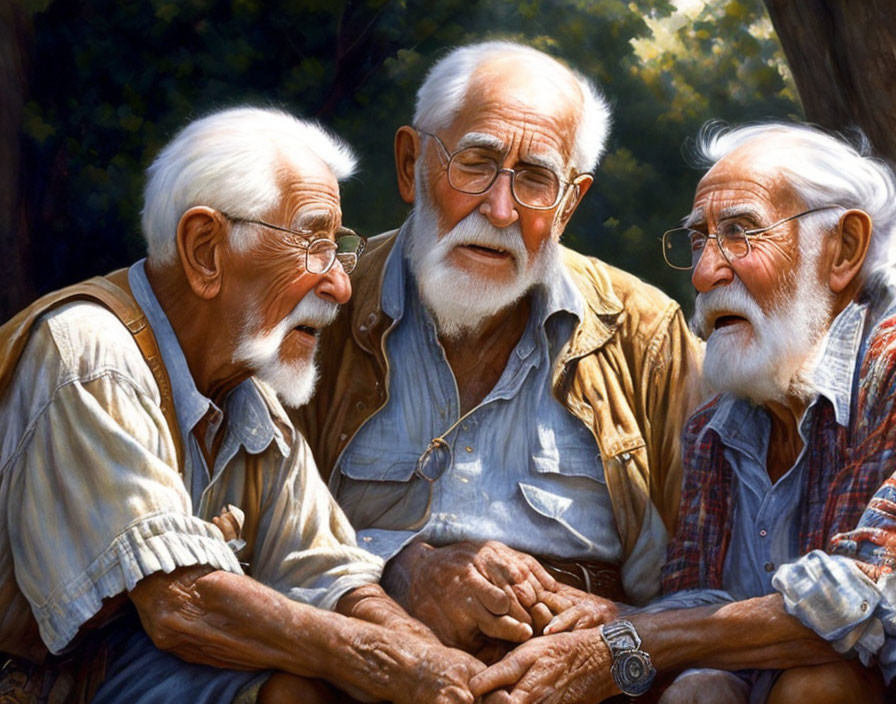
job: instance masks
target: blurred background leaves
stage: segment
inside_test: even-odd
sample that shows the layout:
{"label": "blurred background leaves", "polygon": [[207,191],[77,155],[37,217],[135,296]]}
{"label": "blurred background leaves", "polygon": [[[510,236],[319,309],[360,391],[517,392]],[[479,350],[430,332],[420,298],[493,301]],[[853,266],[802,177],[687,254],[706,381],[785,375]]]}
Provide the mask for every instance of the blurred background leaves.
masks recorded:
{"label": "blurred background leaves", "polygon": [[[664,267],[658,237],[688,211],[699,172],[686,164],[682,147],[704,121],[715,118],[731,122],[802,116],[798,98],[762,0],[509,0],[441,0],[435,3],[410,0],[29,0],[8,10],[24,76],[14,182],[3,186],[14,191],[13,241],[0,242],[6,262],[21,261],[12,272],[0,319],[5,319],[37,294],[127,264],[144,255],[139,225],[144,169],[167,140],[190,119],[217,108],[247,103],[280,107],[316,119],[346,138],[361,156],[361,172],[343,187],[344,222],[369,235],[400,225],[408,210],[395,191],[391,141],[396,128],[412,118],[414,93],[429,66],[450,47],[488,37],[522,40],[565,60],[600,84],[614,107],[614,128],[595,184],[569,226],[564,240],[576,249],[600,257],[658,285],[689,307],[691,294],[687,275]],[[21,275],[19,301],[12,294],[15,275]]]}

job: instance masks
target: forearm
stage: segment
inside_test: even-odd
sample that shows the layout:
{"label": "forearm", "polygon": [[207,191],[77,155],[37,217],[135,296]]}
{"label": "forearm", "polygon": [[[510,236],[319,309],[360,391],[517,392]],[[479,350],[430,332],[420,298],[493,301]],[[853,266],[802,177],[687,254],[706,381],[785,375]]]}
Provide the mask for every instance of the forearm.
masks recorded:
{"label": "forearm", "polygon": [[370,584],[353,590],[342,597],[337,604],[336,611],[341,614],[371,623],[406,632],[438,642],[438,639],[431,629],[412,617],[393,599],[388,596],[380,585]]}
{"label": "forearm", "polygon": [[410,543],[403,548],[387,562],[384,568],[381,580],[381,584],[386,593],[403,608],[410,611],[410,607],[412,580],[412,570],[415,561],[421,561],[425,553],[432,550],[431,546],[421,541],[415,541]]}
{"label": "forearm", "polygon": [[776,594],[727,604],[645,614],[632,614],[628,618],[636,627],[643,641],[642,647],[650,654],[657,670],[681,669],[687,667],[709,667],[732,670],[749,668],[780,669],[831,662],[841,658],[828,643],[786,613],[781,596]]}
{"label": "forearm", "polygon": [[298,603],[249,578],[204,568],[180,569],[175,579],[168,575],[167,593],[155,601],[156,606],[172,596],[181,608],[154,608],[146,604],[139,584],[132,594],[148,633],[159,648],[170,651],[187,661],[234,669],[274,669],[306,677],[322,678],[342,687],[348,686],[378,697],[389,698],[389,686],[401,668],[411,672],[414,663],[411,652],[384,627]]}

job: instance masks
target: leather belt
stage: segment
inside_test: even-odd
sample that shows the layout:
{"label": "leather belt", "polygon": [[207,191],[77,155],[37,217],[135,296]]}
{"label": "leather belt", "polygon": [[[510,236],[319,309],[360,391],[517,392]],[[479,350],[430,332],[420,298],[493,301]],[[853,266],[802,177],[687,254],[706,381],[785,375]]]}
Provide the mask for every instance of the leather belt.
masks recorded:
{"label": "leather belt", "polygon": [[536,557],[548,573],[559,582],[589,593],[616,601],[625,601],[619,566],[611,563],[599,562],[586,562],[561,559],[536,555]]}

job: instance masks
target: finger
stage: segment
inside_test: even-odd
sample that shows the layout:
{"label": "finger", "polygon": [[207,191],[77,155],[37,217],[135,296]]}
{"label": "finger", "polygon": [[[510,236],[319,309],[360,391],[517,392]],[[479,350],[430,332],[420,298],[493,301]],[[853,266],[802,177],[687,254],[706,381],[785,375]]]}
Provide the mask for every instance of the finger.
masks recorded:
{"label": "finger", "polygon": [[478,602],[493,615],[500,616],[508,614],[511,609],[511,597],[501,588],[492,583],[477,572],[471,572],[469,578],[465,583],[467,593],[475,597]]}
{"label": "finger", "polygon": [[488,695],[484,699],[477,700],[477,704],[480,701],[484,704],[512,704],[512,698],[510,694],[503,690],[499,690]]}
{"label": "finger", "polygon": [[524,555],[525,560],[530,574],[535,577],[542,587],[550,591],[556,591],[559,587],[559,583],[551,576],[537,559],[528,555]]}
{"label": "finger", "polygon": [[481,632],[490,637],[513,642],[524,642],[533,636],[533,629],[529,624],[523,623],[507,616],[503,616],[498,618],[493,618],[478,624]]}
{"label": "finger", "polygon": [[546,626],[552,619],[554,615],[547,606],[542,603],[538,603],[532,608],[530,612],[533,618],[535,630],[536,632],[541,633]]}
{"label": "finger", "polygon": [[512,652],[502,660],[472,677],[469,681],[469,687],[474,697],[482,696],[499,688],[512,686],[528,671],[530,664],[528,658],[524,658],[521,654],[515,656]]}
{"label": "finger", "polygon": [[237,534],[231,522],[227,518],[216,516],[212,518],[212,522],[221,532],[225,541],[229,541],[237,538]]}
{"label": "finger", "polygon": [[543,634],[548,635],[558,633],[573,629],[578,623],[580,619],[581,613],[576,607],[572,607],[553,617],[544,629]]}
{"label": "finger", "polygon": [[539,600],[547,606],[554,614],[558,614],[566,610],[575,606],[577,602],[564,593],[560,593],[545,591],[540,596]]}
{"label": "finger", "polygon": [[495,550],[488,550],[479,555],[474,563],[477,569],[494,584],[502,587],[522,583],[529,574],[516,564],[516,555],[506,547],[500,556]]}
{"label": "finger", "polygon": [[475,704],[475,700],[472,694],[464,688],[456,686],[444,688],[439,692],[438,697],[434,700],[433,704]]}
{"label": "finger", "polygon": [[517,598],[515,591],[512,587],[505,587],[504,589],[509,601],[509,608],[506,615],[507,615],[521,622],[526,623],[531,625],[533,622],[528,609],[529,607],[521,603]]}

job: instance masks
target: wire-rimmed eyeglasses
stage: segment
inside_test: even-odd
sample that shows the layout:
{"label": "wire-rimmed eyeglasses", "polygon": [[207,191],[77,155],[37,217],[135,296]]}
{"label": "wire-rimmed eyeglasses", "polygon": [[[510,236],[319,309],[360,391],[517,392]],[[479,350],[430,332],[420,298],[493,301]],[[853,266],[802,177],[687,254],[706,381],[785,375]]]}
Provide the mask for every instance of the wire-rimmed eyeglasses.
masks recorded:
{"label": "wire-rimmed eyeglasses", "polygon": [[448,183],[457,191],[471,195],[480,195],[488,191],[501,173],[508,173],[510,177],[511,194],[516,202],[523,207],[538,210],[548,210],[556,207],[563,197],[566,188],[588,174],[577,174],[572,181],[563,180],[553,169],[546,166],[528,165],[514,169],[501,167],[492,150],[479,146],[464,147],[451,153],[441,139],[435,134],[417,129],[420,134],[433,138],[440,148],[440,156],[445,160]]}
{"label": "wire-rimmed eyeglasses", "polygon": [[662,238],[664,259],[670,267],[680,270],[691,270],[699,260],[705,248],[707,240],[714,239],[726,260],[730,263],[748,256],[752,250],[751,240],[760,238],[769,231],[785,223],[816,212],[842,207],[834,205],[810,209],[782,219],[766,227],[747,230],[741,222],[733,218],[719,221],[716,233],[708,233],[688,228],[677,228],[666,231]]}
{"label": "wire-rimmed eyeglasses", "polygon": [[305,229],[295,230],[263,221],[237,217],[218,211],[231,222],[249,224],[261,226],[292,235],[287,239],[291,244],[304,250],[304,265],[307,272],[314,274],[326,274],[338,259],[346,275],[350,273],[355,267],[366,245],[366,239],[348,228],[341,227],[336,230],[331,240],[328,232]]}

